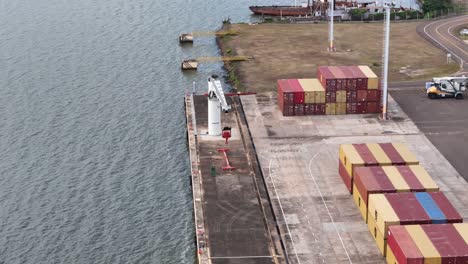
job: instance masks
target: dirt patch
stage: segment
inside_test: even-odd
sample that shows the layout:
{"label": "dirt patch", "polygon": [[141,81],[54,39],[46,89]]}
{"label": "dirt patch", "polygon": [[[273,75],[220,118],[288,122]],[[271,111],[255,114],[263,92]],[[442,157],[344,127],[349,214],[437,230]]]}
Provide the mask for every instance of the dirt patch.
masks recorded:
{"label": "dirt patch", "polygon": [[[383,25],[379,23],[337,23],[335,29],[336,54],[327,52],[328,28],[326,24],[260,24],[256,25],[242,24],[227,25],[230,29],[240,31],[239,35],[220,38],[219,43],[225,56],[240,55],[253,56],[254,60],[250,62],[242,62],[231,64],[230,73],[231,78],[240,90],[248,90],[260,92],[275,90],[276,80],[283,78],[315,78],[317,65],[369,65],[379,76],[381,71],[383,31]],[[417,22],[393,23],[391,29],[390,68],[389,81],[422,80],[434,74],[444,75],[455,72],[459,66],[455,64],[446,64],[445,54],[420,37],[416,32]],[[229,55],[224,51],[230,50]]]}

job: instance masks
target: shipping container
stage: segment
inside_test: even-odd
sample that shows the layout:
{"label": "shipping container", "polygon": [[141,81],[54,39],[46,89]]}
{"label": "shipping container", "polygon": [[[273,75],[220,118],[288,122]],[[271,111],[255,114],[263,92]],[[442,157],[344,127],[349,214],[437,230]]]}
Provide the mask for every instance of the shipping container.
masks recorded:
{"label": "shipping container", "polygon": [[382,91],[378,89],[376,90],[367,90],[367,97],[366,97],[368,102],[380,102],[381,100],[381,95]]}
{"label": "shipping container", "polygon": [[313,83],[312,79],[298,79],[299,82],[304,92],[304,103],[307,104],[312,104],[316,102],[315,99],[315,92],[313,87]]}
{"label": "shipping container", "polygon": [[320,83],[318,79],[299,79],[299,82],[305,91],[307,90],[308,94],[305,93],[305,102],[308,103],[325,103],[325,90],[321,83]]}
{"label": "shipping container", "polygon": [[379,81],[377,75],[367,66],[359,66],[359,69],[367,76],[368,80],[368,84],[367,89],[378,89],[379,87]]}
{"label": "shipping container", "polygon": [[[428,238],[434,247],[440,255],[440,259],[441,263],[456,263],[456,252],[451,243],[456,244],[446,238],[445,234],[441,232],[436,226],[427,226],[430,228],[426,228],[425,225],[421,225],[421,227]],[[444,230],[445,232],[448,230]]]}
{"label": "shipping container", "polygon": [[317,103],[319,104],[315,104],[315,114],[318,115],[325,115],[326,113],[326,104],[324,103]]}
{"label": "shipping container", "polygon": [[336,103],[336,93],[335,91],[327,90],[325,93],[326,98],[325,98],[326,103]]}
{"label": "shipping container", "polygon": [[[340,146],[340,159],[351,178],[351,182],[354,175],[354,168],[359,167],[368,166],[389,165],[397,163],[400,164],[402,163],[407,165],[418,164],[418,162],[412,153],[407,148],[404,144],[399,143],[386,143],[384,148],[381,147],[382,143],[377,145],[372,144],[368,146],[368,144],[344,144]],[[417,167],[411,168],[418,172],[413,174],[423,175],[421,177],[426,183],[430,177],[426,172]],[[396,153],[393,152],[387,153],[388,150],[395,150]],[[349,190],[352,194],[352,183]],[[391,144],[391,146],[387,145]],[[391,159],[395,158],[395,160]]]}
{"label": "shipping container", "polygon": [[321,85],[316,89],[321,89],[321,91],[319,91],[315,92],[315,99],[316,103],[322,104],[326,103],[326,93],[324,89],[319,82],[318,85]]}
{"label": "shipping container", "polygon": [[357,91],[349,91],[349,89],[346,93],[346,102],[349,103],[356,103],[357,101]]}
{"label": "shipping container", "polygon": [[317,77],[326,91],[332,90],[330,91],[336,91],[336,87],[337,83],[336,84],[336,79],[333,74],[334,73],[331,73],[327,66],[319,66],[317,70]]}
{"label": "shipping container", "polygon": [[304,104],[304,115],[314,115],[314,106],[315,108],[314,104],[309,103],[305,103],[307,104]]}
{"label": "shipping container", "polygon": [[304,91],[302,87],[297,79],[288,79],[287,81],[292,91],[294,91],[294,104],[303,104],[304,102]]}
{"label": "shipping container", "polygon": [[367,103],[365,102],[359,102],[358,101],[356,110],[357,114],[366,114],[367,112]]}
{"label": "shipping container", "polygon": [[[401,225],[416,224],[430,224],[434,220],[438,222],[440,218],[432,219],[430,215],[428,215],[425,209],[418,199],[417,200],[416,194],[422,194],[420,193],[392,193],[390,194],[381,194],[388,200],[392,207],[394,211],[398,216]],[[370,201],[373,194],[371,194],[369,200]],[[369,212],[370,215],[373,212]]]}
{"label": "shipping container", "polygon": [[[353,145],[349,144],[342,144],[341,146],[340,144],[339,155],[339,159],[340,161],[343,165],[347,173],[352,180],[353,177],[354,169],[357,167],[362,167],[366,165],[365,161],[361,158],[359,154]],[[351,186],[349,186],[349,190],[351,191]]]}
{"label": "shipping container", "polygon": [[367,113],[381,113],[382,111],[381,112],[380,102],[367,102]]}
{"label": "shipping container", "polygon": [[371,194],[369,198],[368,223],[367,221],[368,228],[372,236],[376,242],[378,249],[384,257],[386,254],[386,240],[387,230],[388,226],[393,225],[400,225],[399,219],[389,202],[385,197],[384,194]]}
{"label": "shipping container", "polygon": [[[421,182],[411,170],[409,166],[394,166],[372,167],[359,167],[354,169],[353,188],[353,197],[354,201],[358,207],[364,220],[367,222],[367,216],[368,196],[371,194],[376,193],[413,192],[435,192],[440,190],[424,169],[420,165],[411,165],[421,167],[418,174],[423,174]],[[448,220],[449,219],[460,217],[455,212],[451,211],[446,214]],[[447,202],[442,198],[436,198],[439,199],[441,204]],[[444,208],[450,208],[447,206],[440,206]],[[405,171],[403,174],[400,170]]]}
{"label": "shipping container", "polygon": [[353,66],[341,66],[340,69],[346,77],[347,79],[346,86],[346,90],[349,91],[356,91],[357,89],[357,82],[359,77],[356,77],[352,71],[349,69]]}
{"label": "shipping container", "polygon": [[418,225],[390,226],[388,229],[387,252],[392,254],[387,254],[387,263],[419,263],[440,263],[468,263],[468,247],[465,239],[460,231],[468,228],[468,224],[431,224],[427,225]]}
{"label": "shipping container", "polygon": [[[304,115],[313,115],[313,104],[307,103],[305,103],[304,106]],[[306,93],[305,92],[305,97],[307,97]],[[312,110],[312,114],[311,112]]]}
{"label": "shipping container", "polygon": [[442,224],[438,225],[419,225],[397,226],[392,226],[388,228],[387,252],[392,252],[395,257],[393,261],[389,255],[387,255],[387,263],[419,263],[467,263],[468,249],[467,242],[464,238],[460,230],[468,230],[468,224]]}
{"label": "shipping container", "polygon": [[300,79],[299,81],[303,87],[305,86],[309,86],[313,93],[314,103],[316,103],[320,104],[325,103],[325,89],[319,81],[318,79]]}
{"label": "shipping container", "polygon": [[350,102],[346,103],[346,113],[349,114],[356,114],[357,112],[357,103],[348,103]]}
{"label": "shipping container", "polygon": [[278,93],[278,105],[280,110],[283,114],[285,116],[290,116],[294,115],[294,91],[291,89],[287,80],[279,80],[277,81]]}
{"label": "shipping container", "polygon": [[468,245],[468,224],[461,223],[453,224],[453,226],[457,229],[458,233],[462,236],[466,244],[467,243]]}
{"label": "shipping container", "polygon": [[406,168],[406,167],[399,166],[398,168],[400,173],[405,173],[414,174],[418,180],[422,183],[424,187],[426,192],[433,191],[438,191],[439,187],[437,185],[432,179],[431,177],[423,167],[419,165],[411,165]]}
{"label": "shipping container", "polygon": [[[405,144],[396,142],[391,144],[394,145],[392,146],[396,149],[400,156],[404,159],[405,163],[405,165],[418,165],[419,163],[419,162],[414,155],[407,147]],[[415,167],[415,169],[418,169],[418,167]]]}
{"label": "shipping container", "polygon": [[367,102],[367,95],[368,90],[357,90],[357,101],[360,102]]}
{"label": "shipping container", "polygon": [[367,89],[368,83],[368,79],[366,75],[362,72],[358,66],[349,66],[348,69],[353,75],[356,79],[356,89],[354,90],[363,90]]}
{"label": "shipping container", "polygon": [[[384,171],[385,175],[384,177],[387,177],[395,188],[396,192],[408,192],[412,191],[412,188],[403,176],[399,172],[397,168],[393,166],[386,166],[381,168]],[[421,191],[420,187],[422,186],[419,184],[417,189]]]}
{"label": "shipping container", "polygon": [[336,93],[336,102],[339,103],[346,103],[347,101],[347,91],[345,90],[338,90]]}
{"label": "shipping container", "polygon": [[424,264],[424,257],[408,232],[404,226],[391,226],[389,228],[387,242],[387,255],[386,259],[388,264]]}
{"label": "shipping container", "polygon": [[343,115],[347,113],[347,108],[346,103],[336,103],[336,114],[339,115]]}
{"label": "shipping container", "polygon": [[329,69],[331,73],[332,73],[336,80],[336,89],[337,91],[342,90],[346,90],[347,82],[347,77],[340,69],[340,67],[334,66],[330,66]]}
{"label": "shipping container", "polygon": [[457,229],[450,224],[444,224],[442,225],[422,225],[421,227],[424,231],[430,240],[441,256],[441,263],[468,263],[468,247],[465,242],[462,236],[458,233]]}
{"label": "shipping container", "polygon": [[284,116],[294,116],[294,104],[290,104],[292,105],[286,105],[285,107],[285,111],[283,113]]}
{"label": "shipping container", "polygon": [[[451,210],[455,210],[451,204],[442,205],[435,202],[432,198],[433,193],[419,192],[415,193],[395,193],[373,194],[369,194],[368,216],[367,220],[369,229],[374,236],[380,250],[385,256],[385,248],[388,231],[388,227],[392,225],[436,224],[443,224],[447,223],[447,217],[442,213],[441,206],[449,206]],[[461,222],[461,217],[455,220]],[[378,232],[373,232],[376,228]],[[437,194],[444,195],[439,192]]]}
{"label": "shipping container", "polygon": [[401,157],[397,150],[395,149],[391,143],[381,143],[380,146],[391,160],[392,160],[392,165],[403,165],[405,164],[405,160]]}
{"label": "shipping container", "polygon": [[[413,192],[422,192],[427,191],[425,192],[434,191],[438,191],[439,189],[438,187],[428,174],[426,173],[423,175],[427,175],[428,178],[425,180],[420,180],[411,169],[409,166],[403,166],[399,165],[394,167],[397,171],[394,171],[395,175],[400,175],[405,181],[408,186],[410,191]],[[422,170],[425,171],[424,168],[421,167]],[[414,166],[421,166],[419,165],[411,165]]]}
{"label": "shipping container", "polygon": [[[439,253],[420,225],[408,225],[404,226],[410,236],[418,248],[424,258],[424,263],[431,263],[429,264],[441,263],[441,257]],[[395,238],[398,239],[398,237]]]}
{"label": "shipping container", "polygon": [[375,193],[379,193],[396,192],[395,188],[390,181],[385,175],[380,175],[379,172],[383,172],[380,167],[359,167],[354,169],[353,190],[353,198],[361,213],[361,215],[367,224],[367,216],[368,198],[370,194]]}
{"label": "shipping container", "polygon": [[336,103],[326,103],[326,114],[329,115],[336,115]]}
{"label": "shipping container", "polygon": [[443,192],[432,192],[427,195],[433,200],[433,202],[440,208],[441,212],[445,219],[447,223],[460,223],[464,220],[463,219],[456,209],[453,206],[444,194]]}
{"label": "shipping container", "polygon": [[281,112],[283,112],[284,108],[284,103],[286,95],[287,94],[284,94],[282,86],[283,88],[284,84],[284,80],[277,80],[277,96],[278,106]]}
{"label": "shipping container", "polygon": [[385,248],[386,252],[386,258],[385,256],[387,264],[400,264],[397,261],[395,256],[393,252],[388,246],[388,240],[387,243],[387,247]]}
{"label": "shipping container", "polygon": [[[365,198],[366,196],[363,197],[358,189],[357,181],[355,178],[353,185],[352,190],[354,190],[352,194],[354,202],[358,208],[361,215],[366,224],[367,224],[367,217],[368,213],[367,208],[367,204]],[[351,178],[347,179],[343,179],[347,177],[342,176],[341,172],[339,169],[340,175],[340,176],[347,187],[350,182],[351,182]],[[374,187],[376,189],[380,189],[378,185]],[[376,184],[378,183],[374,182],[372,183]],[[350,190],[350,188],[347,189]],[[348,182],[345,181],[347,180]]]}
{"label": "shipping container", "polygon": [[304,110],[305,105],[303,104],[295,104],[294,107],[294,115],[297,116],[304,116],[305,113]]}
{"label": "shipping container", "polygon": [[352,181],[351,175],[349,175],[342,161],[340,159],[339,162],[339,167],[338,171],[339,175],[341,178],[347,189],[351,192],[352,188],[352,184],[351,179]]}
{"label": "shipping container", "polygon": [[[430,193],[420,192],[421,193],[416,193],[415,196],[418,201],[422,206],[427,215],[430,217],[433,224],[439,224],[446,223],[448,222],[446,217],[443,213],[441,209],[438,205],[432,198],[429,194]],[[450,204],[446,206],[448,206],[452,207],[453,211],[455,209]],[[459,220],[461,223],[461,218]]]}
{"label": "shipping container", "polygon": [[367,146],[368,148],[379,164],[381,166],[388,166],[393,164],[388,156],[380,146],[379,144],[375,143],[368,143]]}

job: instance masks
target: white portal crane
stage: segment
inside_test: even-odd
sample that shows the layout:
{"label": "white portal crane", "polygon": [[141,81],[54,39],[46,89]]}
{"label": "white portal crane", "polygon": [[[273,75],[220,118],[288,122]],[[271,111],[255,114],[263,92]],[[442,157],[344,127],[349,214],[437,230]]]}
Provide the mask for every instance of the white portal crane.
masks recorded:
{"label": "white portal crane", "polygon": [[212,136],[218,136],[222,134],[221,114],[221,110],[226,113],[232,108],[227,103],[224,92],[222,87],[221,82],[216,75],[212,75],[212,76],[208,78],[208,134]]}

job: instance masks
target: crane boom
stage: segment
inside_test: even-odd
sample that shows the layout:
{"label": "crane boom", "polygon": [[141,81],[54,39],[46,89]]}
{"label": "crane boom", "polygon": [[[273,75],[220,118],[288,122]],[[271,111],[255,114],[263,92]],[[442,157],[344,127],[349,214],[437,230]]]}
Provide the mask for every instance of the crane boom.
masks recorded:
{"label": "crane boom", "polygon": [[213,76],[208,78],[209,87],[209,96],[213,97],[213,94],[210,95],[210,92],[213,91],[221,106],[221,109],[225,112],[229,111],[232,108],[227,103],[223,89],[220,80],[219,80]]}

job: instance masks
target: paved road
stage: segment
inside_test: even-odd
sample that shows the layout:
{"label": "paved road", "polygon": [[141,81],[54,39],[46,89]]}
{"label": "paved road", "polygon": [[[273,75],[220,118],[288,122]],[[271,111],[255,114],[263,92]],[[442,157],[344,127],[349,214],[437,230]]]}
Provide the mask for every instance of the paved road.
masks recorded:
{"label": "paved road", "polygon": [[[391,94],[396,101],[434,145],[447,159],[464,178],[468,181],[468,96],[463,100],[456,100],[451,98],[445,99],[430,100],[426,95],[424,89],[424,82],[403,82],[389,84]],[[425,23],[418,27],[418,33],[429,40],[437,46],[452,53],[455,59],[463,60],[464,72],[468,72],[468,46],[455,37],[452,32],[457,26],[468,23],[468,15],[464,16],[441,20]]]}
{"label": "paved road", "polygon": [[394,90],[390,92],[392,96],[399,104],[405,112],[415,123],[434,145],[468,182],[468,99],[462,100],[457,100],[452,98],[431,100],[426,95],[424,89],[401,89],[399,90]]}
{"label": "paved road", "polygon": [[[461,16],[447,19],[426,22],[417,27],[418,34],[446,52],[452,54],[452,58],[458,63],[462,62],[463,68],[455,75],[459,76],[464,75],[468,75],[468,44],[456,37],[454,30],[459,26],[464,24],[468,24],[468,15]],[[413,88],[418,88],[424,87],[425,81],[409,81],[407,82],[393,82],[389,83],[389,89],[395,90]]]}
{"label": "paved road", "polygon": [[468,24],[468,15],[467,15],[424,23],[417,27],[417,31],[420,35],[448,53],[451,53],[454,60],[458,62],[463,64],[463,70],[464,72],[468,71],[468,45],[457,37],[454,33],[454,29],[464,24]]}

